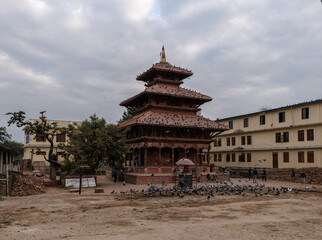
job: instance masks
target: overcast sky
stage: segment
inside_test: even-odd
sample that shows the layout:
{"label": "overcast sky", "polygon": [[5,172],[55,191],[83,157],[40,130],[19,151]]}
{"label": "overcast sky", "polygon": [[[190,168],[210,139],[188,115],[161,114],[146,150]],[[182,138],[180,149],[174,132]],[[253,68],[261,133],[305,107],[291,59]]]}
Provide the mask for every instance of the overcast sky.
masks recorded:
{"label": "overcast sky", "polygon": [[[22,110],[26,112],[28,118],[37,118],[44,109],[48,118],[55,120],[84,120],[94,113],[112,123],[117,121],[125,109],[119,106],[120,102],[138,93],[144,89],[143,83],[135,80],[136,76],[145,71],[155,63],[160,61],[159,55],[162,45],[165,45],[167,61],[174,65],[183,67],[193,71],[194,75],[185,81],[182,86],[211,96],[213,101],[203,105],[202,116],[212,119],[221,118],[253,112],[264,106],[273,108],[309,100],[322,98],[322,5],[320,0],[211,0],[207,1],[141,0],[119,0],[115,1],[101,0],[84,1],[62,0],[0,0],[0,126],[7,126],[8,117],[4,113]],[[23,142],[23,134],[21,130],[11,126],[8,130],[16,141]]]}

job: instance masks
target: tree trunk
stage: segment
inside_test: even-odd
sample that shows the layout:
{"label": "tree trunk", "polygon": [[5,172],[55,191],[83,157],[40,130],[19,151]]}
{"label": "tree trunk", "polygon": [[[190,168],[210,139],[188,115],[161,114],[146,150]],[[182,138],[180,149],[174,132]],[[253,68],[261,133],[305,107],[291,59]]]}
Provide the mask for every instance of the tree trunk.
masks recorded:
{"label": "tree trunk", "polygon": [[56,167],[52,164],[50,164],[50,180],[52,181],[56,181],[57,171]]}

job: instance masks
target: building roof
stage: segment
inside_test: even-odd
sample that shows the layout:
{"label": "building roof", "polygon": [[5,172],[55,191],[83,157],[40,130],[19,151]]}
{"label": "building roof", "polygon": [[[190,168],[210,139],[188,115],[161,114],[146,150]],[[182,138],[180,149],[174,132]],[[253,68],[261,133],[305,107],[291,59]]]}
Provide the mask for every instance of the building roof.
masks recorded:
{"label": "building roof", "polygon": [[124,128],[124,127],[138,124],[141,125],[156,125],[160,126],[179,127],[203,128],[207,129],[216,130],[228,130],[228,128],[224,125],[201,116],[193,115],[172,114],[168,113],[164,113],[154,112],[150,110],[150,111],[145,112],[137,115],[128,120],[121,123],[119,125],[120,128]]}
{"label": "building roof", "polygon": [[203,102],[207,102],[212,100],[212,98],[206,95],[199,93],[195,91],[180,87],[173,85],[160,84],[156,84],[147,88],[142,92],[120,103],[121,107],[142,95],[149,93],[162,95],[166,95],[176,97],[189,98],[203,100]]}
{"label": "building roof", "polygon": [[11,148],[6,147],[2,144],[0,142],[0,150],[3,150],[13,152],[13,150],[9,149]]}
{"label": "building roof", "polygon": [[139,80],[145,81],[148,80],[152,80],[154,76],[154,73],[159,71],[162,72],[166,72],[178,74],[179,80],[181,80],[190,76],[193,75],[192,71],[188,70],[184,68],[174,66],[167,62],[160,62],[160,63],[153,64],[151,68],[139,75],[138,75],[136,79]]}
{"label": "building roof", "polygon": [[322,97],[321,99],[311,100],[312,101],[303,102],[291,105],[284,106],[272,109],[269,109],[256,112],[246,114],[238,115],[230,117],[219,119],[217,120],[219,121],[231,119],[236,118],[248,116],[257,114],[264,113],[268,112],[281,110],[285,109],[299,106],[303,106],[309,104],[315,103],[322,102]]}

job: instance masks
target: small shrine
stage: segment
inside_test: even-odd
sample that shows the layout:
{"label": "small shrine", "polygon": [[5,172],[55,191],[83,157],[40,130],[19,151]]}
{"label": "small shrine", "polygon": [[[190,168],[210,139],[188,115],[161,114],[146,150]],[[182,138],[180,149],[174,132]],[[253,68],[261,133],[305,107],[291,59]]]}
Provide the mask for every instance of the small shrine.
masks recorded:
{"label": "small shrine", "polygon": [[127,137],[126,141],[128,145],[129,149],[126,159],[125,167],[126,169],[125,178],[127,182],[136,183],[146,183],[148,176],[159,174],[158,180],[162,181],[169,182],[175,170],[175,163],[182,158],[187,158],[191,160],[204,172],[209,171],[209,159],[205,159],[203,150],[208,150],[213,137],[218,134],[228,129],[226,126],[206,118],[200,115],[201,105],[212,100],[209,96],[181,87],[183,80],[193,75],[190,70],[172,65],[166,61],[166,57],[164,48],[162,46],[161,61],[155,64],[148,70],[137,76],[136,80],[144,82],[146,87],[144,91],[120,103],[120,105],[126,107],[133,117],[119,124],[120,129],[128,128]]}

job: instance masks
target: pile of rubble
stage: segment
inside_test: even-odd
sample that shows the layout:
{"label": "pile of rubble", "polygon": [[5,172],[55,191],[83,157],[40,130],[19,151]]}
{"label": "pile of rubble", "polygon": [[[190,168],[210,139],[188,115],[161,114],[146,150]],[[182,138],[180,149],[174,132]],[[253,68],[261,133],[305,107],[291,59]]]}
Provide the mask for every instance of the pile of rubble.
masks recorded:
{"label": "pile of rubble", "polygon": [[273,180],[283,181],[292,182],[296,182],[300,183],[301,181],[301,176],[300,178],[301,173],[305,173],[306,175],[306,183],[318,184],[322,184],[322,168],[318,168],[316,167],[314,168],[307,168],[295,169],[295,178],[291,178],[291,169],[273,169],[267,170],[267,178]]}
{"label": "pile of rubble", "polygon": [[11,192],[10,196],[26,196],[38,194],[43,193],[45,192],[45,188],[43,184],[43,180],[40,178],[36,176],[30,175],[26,175],[19,173],[15,173],[13,177],[13,180]]}

